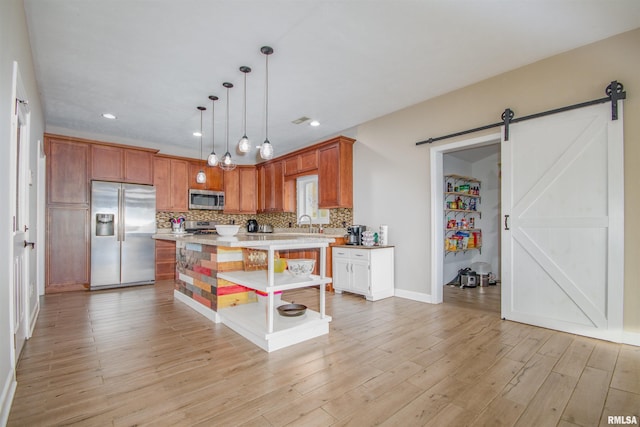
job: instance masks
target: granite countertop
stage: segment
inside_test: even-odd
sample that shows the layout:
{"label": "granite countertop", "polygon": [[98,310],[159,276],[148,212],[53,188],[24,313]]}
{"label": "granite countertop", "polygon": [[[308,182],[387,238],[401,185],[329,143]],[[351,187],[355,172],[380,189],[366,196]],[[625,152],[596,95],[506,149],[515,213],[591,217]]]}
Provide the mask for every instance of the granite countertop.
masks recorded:
{"label": "granite countertop", "polygon": [[274,245],[325,244],[333,243],[336,240],[332,237],[317,233],[311,234],[297,235],[293,233],[240,233],[235,236],[221,236],[214,234],[195,235],[188,233],[164,233],[160,232],[152,236],[155,239],[177,241],[202,244],[216,246],[241,247],[268,247]]}
{"label": "granite countertop", "polygon": [[[341,238],[345,237],[346,229],[334,228],[326,228],[323,233],[310,233],[304,228],[274,228],[274,232],[270,233],[249,233],[242,229],[235,237],[244,236],[279,236],[277,237],[286,236],[315,237]],[[191,233],[173,233],[170,228],[162,228],[156,230],[156,235],[168,235],[178,237],[182,237],[192,235]]]}
{"label": "granite countertop", "polygon": [[372,246],[358,245],[335,245],[331,247],[339,248],[360,249],[372,250],[375,249],[392,248],[396,246],[392,245],[376,245]]}

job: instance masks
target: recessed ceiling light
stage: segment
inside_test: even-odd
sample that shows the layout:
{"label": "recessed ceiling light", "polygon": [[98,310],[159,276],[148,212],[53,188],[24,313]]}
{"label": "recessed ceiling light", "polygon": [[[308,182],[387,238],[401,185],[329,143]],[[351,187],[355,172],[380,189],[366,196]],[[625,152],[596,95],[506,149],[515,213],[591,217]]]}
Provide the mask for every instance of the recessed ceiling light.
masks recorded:
{"label": "recessed ceiling light", "polygon": [[103,113],[102,116],[103,118],[110,119],[115,119],[117,118],[114,114],[110,113]]}
{"label": "recessed ceiling light", "polygon": [[309,123],[311,127],[312,126],[315,127],[320,125],[320,122],[316,120],[314,120]]}
{"label": "recessed ceiling light", "polygon": [[193,131],[193,136],[199,137],[202,136],[202,133],[198,131],[194,132]]}

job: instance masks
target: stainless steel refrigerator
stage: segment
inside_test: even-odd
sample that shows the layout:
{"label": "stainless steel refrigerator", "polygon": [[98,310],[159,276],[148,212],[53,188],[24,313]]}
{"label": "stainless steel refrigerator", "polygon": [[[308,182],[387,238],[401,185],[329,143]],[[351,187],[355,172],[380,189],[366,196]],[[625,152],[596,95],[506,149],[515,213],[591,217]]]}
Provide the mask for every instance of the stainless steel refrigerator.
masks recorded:
{"label": "stainless steel refrigerator", "polygon": [[97,181],[92,181],[91,216],[91,279],[90,290],[133,285],[151,284],[155,283],[155,243],[151,236],[156,233],[156,194],[154,186]]}

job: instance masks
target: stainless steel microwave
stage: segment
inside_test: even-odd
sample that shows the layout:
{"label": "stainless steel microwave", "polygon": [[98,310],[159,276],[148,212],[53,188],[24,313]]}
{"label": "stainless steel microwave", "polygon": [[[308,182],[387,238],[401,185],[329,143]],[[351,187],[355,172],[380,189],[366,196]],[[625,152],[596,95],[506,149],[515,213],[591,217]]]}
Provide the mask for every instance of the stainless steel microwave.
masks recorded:
{"label": "stainless steel microwave", "polygon": [[225,200],[224,192],[207,190],[189,189],[189,209],[218,210],[224,210],[224,198]]}

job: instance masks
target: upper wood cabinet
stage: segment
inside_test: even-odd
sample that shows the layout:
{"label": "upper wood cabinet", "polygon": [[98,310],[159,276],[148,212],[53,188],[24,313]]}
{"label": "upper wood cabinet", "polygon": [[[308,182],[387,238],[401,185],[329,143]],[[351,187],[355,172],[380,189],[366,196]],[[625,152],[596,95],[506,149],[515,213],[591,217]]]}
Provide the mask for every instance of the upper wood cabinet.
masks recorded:
{"label": "upper wood cabinet", "polygon": [[91,144],[91,163],[92,179],[110,181],[124,182],[153,185],[153,158],[154,151],[131,149],[108,145]]}
{"label": "upper wood cabinet", "polygon": [[286,157],[283,161],[284,163],[284,172],[285,176],[290,176],[300,174],[307,174],[310,172],[316,172],[318,168],[318,150],[314,148],[312,149],[304,150],[295,155]]}
{"label": "upper wood cabinet", "polygon": [[[218,167],[211,167],[204,161],[189,161],[189,189],[197,189],[219,191],[223,191],[224,187],[224,171]],[[206,179],[205,183],[196,183],[196,175],[200,170],[205,171]]]}
{"label": "upper wood cabinet", "polygon": [[238,166],[235,170],[224,172],[224,180],[225,202],[224,213],[257,213],[257,181],[258,183],[256,167],[252,166]]}
{"label": "upper wood cabinet", "polygon": [[260,166],[259,179],[259,195],[258,199],[262,212],[290,212],[292,208],[287,202],[284,174],[284,161],[273,161]]}
{"label": "upper wood cabinet", "polygon": [[353,160],[353,144],[355,140],[341,136],[333,139],[318,149],[318,179],[319,183],[318,187],[318,202],[319,208],[353,208],[353,174],[352,170]]}
{"label": "upper wood cabinet", "polygon": [[89,173],[90,145],[84,143],[46,135],[44,140],[47,153],[47,204],[80,204],[88,206],[90,202],[89,183],[90,177]]}
{"label": "upper wood cabinet", "polygon": [[189,166],[189,162],[185,160],[158,155],[154,158],[154,184],[156,187],[156,209],[160,211],[171,211],[184,212],[188,210]]}

